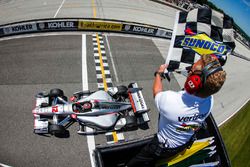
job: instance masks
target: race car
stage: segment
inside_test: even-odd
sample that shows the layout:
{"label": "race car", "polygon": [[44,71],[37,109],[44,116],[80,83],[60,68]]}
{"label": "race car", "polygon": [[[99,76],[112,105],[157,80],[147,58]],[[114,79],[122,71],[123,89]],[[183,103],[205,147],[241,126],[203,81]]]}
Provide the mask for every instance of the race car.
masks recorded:
{"label": "race car", "polygon": [[[83,134],[83,135],[103,133],[110,131],[123,131],[136,129],[147,124],[149,118],[147,113],[149,110],[142,94],[142,88],[139,88],[137,83],[131,83],[127,86],[120,86],[108,88],[108,91],[99,90],[94,92],[86,91],[82,91],[74,93],[70,100],[65,96],[63,90],[59,89],[51,89],[49,93],[41,92],[36,95],[36,105],[32,112],[34,116],[34,134],[51,134],[60,137],[69,134],[67,128],[75,122],[78,122],[79,126],[78,134]],[[87,132],[84,127],[89,127],[93,128],[93,132]]]}

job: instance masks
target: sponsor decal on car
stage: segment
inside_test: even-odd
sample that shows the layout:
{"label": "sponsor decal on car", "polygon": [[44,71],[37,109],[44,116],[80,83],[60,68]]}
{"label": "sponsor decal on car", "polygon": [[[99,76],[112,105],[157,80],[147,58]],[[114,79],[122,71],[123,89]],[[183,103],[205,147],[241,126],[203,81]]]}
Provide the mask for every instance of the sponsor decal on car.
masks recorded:
{"label": "sponsor decal on car", "polygon": [[58,106],[52,106],[52,111],[53,113],[58,112]]}
{"label": "sponsor decal on car", "polygon": [[113,103],[114,104],[110,103],[101,102],[99,103],[98,103],[96,107],[100,109],[115,109],[113,110],[117,109],[120,109],[121,107],[121,105]]}
{"label": "sponsor decal on car", "polygon": [[146,109],[147,108],[141,93],[140,91],[137,92],[138,100],[138,101],[141,107],[141,109]]}

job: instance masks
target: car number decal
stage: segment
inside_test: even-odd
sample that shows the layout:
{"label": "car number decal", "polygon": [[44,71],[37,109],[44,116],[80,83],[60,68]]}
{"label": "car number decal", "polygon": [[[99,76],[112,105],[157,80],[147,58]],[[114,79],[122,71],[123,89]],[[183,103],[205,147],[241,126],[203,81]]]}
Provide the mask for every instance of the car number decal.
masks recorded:
{"label": "car number decal", "polygon": [[58,112],[58,106],[52,106],[52,110],[53,114],[54,112]]}

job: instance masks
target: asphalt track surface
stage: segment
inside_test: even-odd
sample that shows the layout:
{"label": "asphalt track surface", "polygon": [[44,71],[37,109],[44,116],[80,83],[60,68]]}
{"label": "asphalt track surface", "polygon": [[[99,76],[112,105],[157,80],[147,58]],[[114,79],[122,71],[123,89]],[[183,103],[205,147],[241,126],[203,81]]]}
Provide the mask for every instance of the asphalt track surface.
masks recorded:
{"label": "asphalt track surface", "polygon": [[[74,92],[82,89],[82,66],[81,61],[82,57],[82,35],[78,33],[51,35],[43,34],[42,36],[26,37],[22,37],[15,39],[0,40],[0,54],[1,58],[0,63],[0,114],[1,118],[0,139],[0,163],[7,164],[13,166],[90,166],[89,154],[86,137],[78,135],[76,132],[78,128],[75,124],[70,129],[70,137],[65,139],[39,136],[33,134],[33,116],[31,111],[34,106],[34,94],[41,90],[47,90],[57,87],[62,88],[69,97]],[[172,28],[174,20],[174,9],[161,5],[146,1],[139,1],[134,4],[123,1],[117,1],[112,4],[110,0],[96,1],[93,6],[93,1],[35,1],[29,2],[10,0],[12,1],[0,1],[1,6],[0,15],[1,19],[0,23],[5,24],[11,22],[31,19],[61,17],[93,17],[93,10],[96,9],[96,17],[111,18],[129,21],[135,21],[162,26],[168,28]],[[137,81],[143,89],[143,93],[147,103],[151,110],[149,116],[151,120],[149,129],[145,131],[141,130],[125,134],[129,139],[140,138],[155,133],[157,125],[157,120],[158,116],[155,110],[152,94],[153,73],[160,64],[164,63],[169,42],[161,39],[146,38],[142,37],[126,36],[107,34],[117,73],[118,81],[112,77],[114,85],[127,84],[132,81]],[[221,92],[217,94],[213,114],[218,124],[222,122],[238,109],[249,97],[250,90],[248,86],[250,69],[249,62],[236,57],[231,57],[225,67],[228,74],[227,81]],[[90,90],[97,90],[93,53],[93,47],[91,33],[87,34],[87,58],[88,84]],[[249,51],[237,42],[236,50],[249,58]],[[165,82],[166,89],[180,89],[174,80],[170,84]],[[101,135],[95,137],[96,144],[105,144],[105,138]],[[112,76],[114,77],[114,70],[111,63],[108,50],[107,55]],[[181,76],[175,76],[182,86],[183,79]],[[106,51],[107,47],[106,40],[104,40]],[[155,14],[159,19],[154,19]],[[155,8],[159,9],[157,12]]]}

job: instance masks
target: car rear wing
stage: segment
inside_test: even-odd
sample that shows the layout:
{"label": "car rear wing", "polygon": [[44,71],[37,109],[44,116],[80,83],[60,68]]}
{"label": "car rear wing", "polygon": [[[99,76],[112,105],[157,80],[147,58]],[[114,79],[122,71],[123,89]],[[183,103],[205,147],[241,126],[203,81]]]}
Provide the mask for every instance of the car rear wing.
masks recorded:
{"label": "car rear wing", "polygon": [[146,113],[150,110],[147,106],[144,98],[142,92],[142,88],[139,88],[137,83],[131,83],[128,87],[129,100],[130,100],[132,108],[135,114],[141,114],[142,116],[140,121],[144,122],[148,122],[149,120],[148,114]]}

